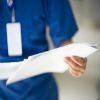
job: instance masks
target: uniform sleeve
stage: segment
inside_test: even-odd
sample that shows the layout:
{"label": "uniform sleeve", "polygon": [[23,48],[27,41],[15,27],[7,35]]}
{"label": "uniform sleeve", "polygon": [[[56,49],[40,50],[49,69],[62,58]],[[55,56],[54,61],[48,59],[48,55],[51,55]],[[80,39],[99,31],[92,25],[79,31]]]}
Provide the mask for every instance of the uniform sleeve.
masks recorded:
{"label": "uniform sleeve", "polygon": [[70,4],[68,0],[48,0],[48,4],[47,2],[48,7],[47,18],[47,22],[49,26],[50,30],[50,35],[55,47],[59,47],[61,44],[63,42],[67,40],[70,40],[76,32],[78,29],[77,24],[76,26],[75,18],[74,18],[72,10]]}

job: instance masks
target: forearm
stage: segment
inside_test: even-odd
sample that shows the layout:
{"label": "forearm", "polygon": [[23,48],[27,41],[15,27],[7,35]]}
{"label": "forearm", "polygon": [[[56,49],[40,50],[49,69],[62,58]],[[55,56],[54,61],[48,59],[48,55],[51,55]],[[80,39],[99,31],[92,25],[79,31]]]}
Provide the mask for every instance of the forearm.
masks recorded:
{"label": "forearm", "polygon": [[73,41],[71,40],[66,40],[68,41],[65,41],[60,45],[63,46],[73,43]]}

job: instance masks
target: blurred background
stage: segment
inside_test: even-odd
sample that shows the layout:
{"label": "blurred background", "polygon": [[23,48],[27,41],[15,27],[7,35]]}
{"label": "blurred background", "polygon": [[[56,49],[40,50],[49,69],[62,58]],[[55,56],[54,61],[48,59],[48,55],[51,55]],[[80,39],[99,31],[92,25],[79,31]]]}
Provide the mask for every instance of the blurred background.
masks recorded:
{"label": "blurred background", "polygon": [[[70,74],[67,70],[65,73],[61,74],[54,74],[55,77],[58,85],[59,91],[59,100],[100,100],[100,49],[99,51],[95,53],[88,57],[88,62],[86,71],[82,77],[78,78],[76,78],[70,75]],[[97,43],[98,45],[99,50],[100,48],[100,0],[70,0],[70,2],[72,6],[75,17],[79,28],[79,30],[75,36],[73,38],[74,42],[88,42]],[[47,36],[49,41],[50,47],[51,50],[53,47],[53,45],[48,33],[48,28],[47,30]]]}

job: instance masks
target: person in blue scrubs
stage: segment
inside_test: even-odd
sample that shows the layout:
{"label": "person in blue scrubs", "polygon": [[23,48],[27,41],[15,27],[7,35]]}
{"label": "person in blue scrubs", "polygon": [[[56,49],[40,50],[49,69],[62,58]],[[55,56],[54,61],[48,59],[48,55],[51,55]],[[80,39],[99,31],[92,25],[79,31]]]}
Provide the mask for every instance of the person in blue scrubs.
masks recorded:
{"label": "person in blue scrubs", "polygon": [[[7,0],[0,0],[0,63],[11,62],[18,62],[23,60],[29,56],[42,52],[47,51],[49,47],[48,46],[48,42],[46,38],[46,25],[48,25],[50,29],[50,35],[53,42],[55,48],[72,43],[72,38],[77,31],[78,30],[72,11],[70,4],[68,0],[14,0],[15,17],[16,21],[21,23],[22,46],[23,53],[22,56],[9,56],[8,54],[7,39],[6,24],[11,22],[12,13],[12,9],[8,7],[7,2]],[[46,73],[40,75],[23,80],[6,86],[6,80],[0,80],[0,100],[49,100],[58,100],[59,98],[57,86],[54,78],[52,74],[53,73]],[[72,75],[77,77],[82,75],[85,69],[86,63],[86,59],[78,57],[73,56],[72,58],[68,57],[65,58],[65,62],[69,65],[69,71]]]}

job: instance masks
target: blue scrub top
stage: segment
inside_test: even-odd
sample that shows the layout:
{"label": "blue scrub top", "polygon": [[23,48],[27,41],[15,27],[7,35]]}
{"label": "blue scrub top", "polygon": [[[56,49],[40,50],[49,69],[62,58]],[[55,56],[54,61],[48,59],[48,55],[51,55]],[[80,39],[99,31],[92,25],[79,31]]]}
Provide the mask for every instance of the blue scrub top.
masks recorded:
{"label": "blue scrub top", "polygon": [[[50,28],[50,35],[55,47],[55,48],[60,46],[63,41],[71,39],[77,30],[78,29],[68,0],[15,0],[14,5],[15,10],[15,14],[16,22],[20,22],[21,23],[21,27],[22,43],[23,55],[18,57],[17,56],[13,57],[9,57],[8,54],[7,40],[6,25],[7,23],[11,22],[12,13],[10,8],[8,8],[7,4],[7,0],[0,0],[0,61],[1,63],[6,62],[17,62],[22,60],[26,58],[28,58],[28,56],[33,55],[38,53],[43,52],[48,50],[48,43],[46,37],[46,26],[47,24]],[[56,84],[54,79],[51,73],[47,73],[45,74],[44,74],[26,79],[12,84],[8,86],[6,86],[6,80],[0,80],[0,98],[8,100],[8,99],[13,100],[58,100],[58,93]],[[32,66],[35,67],[37,66]]]}

